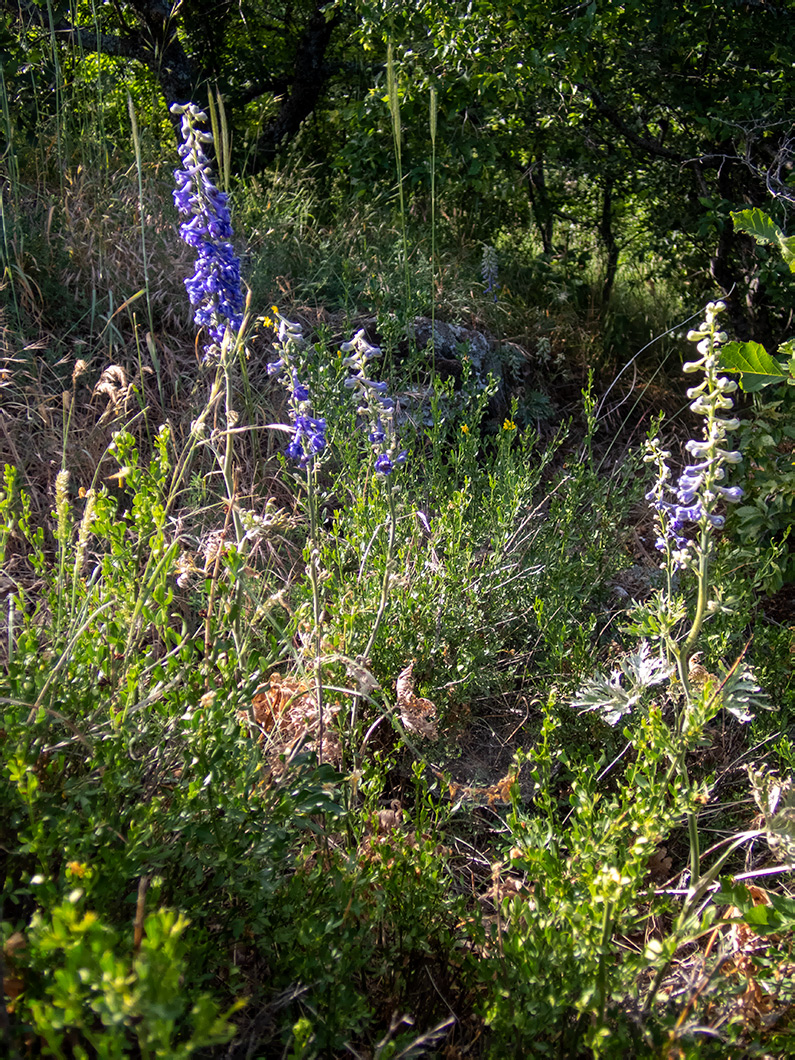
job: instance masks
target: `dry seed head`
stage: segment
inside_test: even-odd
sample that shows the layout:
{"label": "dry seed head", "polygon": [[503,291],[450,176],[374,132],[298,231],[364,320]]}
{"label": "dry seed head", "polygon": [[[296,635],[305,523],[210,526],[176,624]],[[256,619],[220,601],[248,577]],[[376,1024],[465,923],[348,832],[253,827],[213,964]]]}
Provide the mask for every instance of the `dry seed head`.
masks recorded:
{"label": "dry seed head", "polygon": [[68,539],[69,533],[69,520],[68,487],[70,475],[68,470],[63,469],[58,472],[55,483],[56,510],[57,520],[57,539],[64,545]]}
{"label": "dry seed head", "polygon": [[85,495],[86,502],[84,512],[79,526],[77,547],[75,561],[75,571],[79,572],[82,568],[84,560],[87,541],[89,535],[95,512],[96,491],[91,487]]}
{"label": "dry seed head", "polygon": [[93,390],[93,395],[104,394],[115,403],[125,396],[128,384],[124,368],[118,365],[111,365],[102,372],[100,379]]}

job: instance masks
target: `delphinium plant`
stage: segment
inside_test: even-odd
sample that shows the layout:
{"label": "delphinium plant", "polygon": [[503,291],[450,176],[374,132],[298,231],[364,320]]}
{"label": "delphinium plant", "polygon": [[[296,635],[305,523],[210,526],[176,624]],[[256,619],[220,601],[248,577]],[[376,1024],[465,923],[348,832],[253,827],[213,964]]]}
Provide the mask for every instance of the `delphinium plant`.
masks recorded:
{"label": "delphinium plant", "polygon": [[[675,489],[670,487],[671,473],[667,463],[671,454],[663,450],[657,437],[648,441],[646,460],[657,466],[657,480],[646,498],[653,506],[659,533],[655,546],[664,556],[663,568],[666,574],[665,601],[670,604],[674,599],[674,578],[679,571],[690,571],[696,576],[697,598],[695,614],[685,638],[665,638],[666,651],[675,660],[680,681],[685,689],[689,689],[688,665],[692,657],[706,617],[719,608],[719,593],[709,577],[712,557],[716,546],[715,533],[723,527],[726,518],[718,510],[722,504],[739,502],[744,494],[740,486],[723,486],[728,466],[741,463],[741,453],[727,448],[727,434],[739,428],[739,419],[725,416],[733,407],[731,395],[737,388],[737,383],[719,373],[720,345],[728,340],[726,334],[718,330],[718,315],[726,308],[722,302],[708,304],[705,322],[699,329],[689,332],[688,339],[697,343],[698,359],[684,363],[683,371],[688,374],[703,372],[703,380],[687,391],[691,410],[704,418],[703,438],[689,440],[684,447],[694,460],[681,472]],[[688,526],[696,526],[696,537],[691,540],[684,533]]]}
{"label": "delphinium plant", "polygon": [[[233,519],[238,546],[242,546],[246,533],[236,502],[233,466],[233,432],[239,417],[233,407],[231,366],[235,354],[242,354],[246,303],[242,285],[240,261],[232,246],[233,233],[227,193],[218,190],[213,181],[210,163],[203,147],[213,142],[212,134],[202,127],[209,121],[208,115],[194,104],[172,104],[171,112],[181,117],[182,143],[178,149],[183,165],[174,172],[175,183],[174,204],[185,219],[180,226],[180,236],[197,254],[194,274],[184,281],[190,302],[195,307],[194,322],[209,337],[204,346],[203,363],[216,365],[216,373],[207,405],[208,411],[220,397],[222,384],[225,392],[226,430],[223,437],[223,452],[215,450],[215,438],[209,441],[219,461],[227,494],[228,507]],[[204,425],[202,418],[193,425],[192,435],[204,440]]]}
{"label": "delphinium plant", "polygon": [[370,379],[369,372],[371,362],[381,357],[382,349],[369,343],[362,329],[350,341],[341,345],[341,351],[347,355],[342,362],[351,372],[344,385],[353,391],[358,402],[357,413],[363,419],[368,431],[368,439],[375,457],[374,468],[376,476],[384,485],[389,511],[387,554],[379,604],[375,620],[361,657],[365,664],[374,644],[387,604],[391,574],[391,564],[394,551],[396,524],[395,493],[391,477],[396,468],[406,462],[407,451],[399,448],[395,424],[395,403],[387,394],[387,382]]}
{"label": "delphinium plant", "polygon": [[[321,664],[321,618],[322,612],[317,475],[320,469],[321,456],[327,448],[326,420],[313,415],[308,387],[301,378],[300,357],[305,344],[300,326],[285,319],[274,306],[274,313],[278,322],[277,359],[269,364],[268,370],[283,386],[288,394],[289,426],[284,428],[292,435],[285,454],[304,472],[309,520],[308,573],[312,590],[316,653],[315,666],[317,696],[322,697]],[[395,469],[406,462],[407,451],[399,448],[395,423],[395,403],[386,393],[387,383],[370,379],[369,364],[383,352],[367,340],[364,331],[360,329],[350,341],[342,344],[343,364],[349,371],[344,387],[353,391],[357,404],[357,414],[363,421],[374,458],[373,467],[376,479],[384,483],[389,511],[386,559],[378,608],[365,646],[359,656],[359,663],[366,666],[384,616],[389,594],[395,538],[396,519],[394,491],[391,481]],[[353,671],[362,678],[364,672],[358,664]],[[355,706],[350,725],[355,725]]]}
{"label": "delphinium plant", "polygon": [[[661,553],[666,586],[655,595],[653,605],[640,608],[633,628],[648,638],[608,679],[600,677],[587,684],[574,703],[583,710],[600,710],[613,725],[639,705],[645,689],[663,683],[676,674],[682,707],[676,713],[672,731],[677,740],[702,727],[723,707],[744,722],[750,720],[749,705],[758,691],[750,671],[741,660],[705,694],[703,684],[691,681],[691,665],[706,619],[719,611],[731,613],[732,605],[712,576],[717,537],[726,520],[720,509],[743,498],[741,486],[725,484],[728,468],[741,462],[741,454],[727,447],[727,435],[739,427],[739,419],[725,415],[734,407],[731,396],[738,384],[719,372],[720,347],[728,338],[719,328],[719,316],[725,309],[723,302],[711,302],[700,327],[688,333],[688,340],[697,344],[697,358],[684,364],[685,374],[703,373],[703,378],[687,391],[691,411],[704,418],[702,437],[689,440],[684,447],[694,460],[681,473],[674,487],[668,462],[670,456],[656,436],[647,441],[646,460],[657,467],[657,479],[646,497],[654,510],[657,529],[656,549]],[[691,888],[699,881],[698,836],[691,820]],[[695,605],[691,614],[683,594],[689,579],[694,581]],[[648,642],[657,640],[659,651],[654,655]]]}
{"label": "delphinium plant", "polygon": [[278,358],[267,366],[268,374],[276,378],[289,393],[289,413],[292,425],[292,438],[287,448],[287,454],[300,468],[310,473],[316,470],[317,458],[326,448],[326,420],[312,416],[309,390],[305,382],[300,381],[297,358],[305,345],[301,325],[287,320],[279,314],[277,308],[273,306],[273,311],[278,321],[278,336],[276,346]]}
{"label": "delphinium plant", "polygon": [[206,330],[210,340],[204,347],[205,359],[217,359],[230,331],[233,337],[242,327],[245,302],[242,287],[240,261],[231,242],[233,235],[228,195],[216,187],[212,179],[211,166],[203,147],[213,142],[213,135],[201,127],[209,121],[208,115],[193,103],[184,105],[172,104],[171,113],[181,116],[183,142],[178,149],[183,165],[174,172],[176,188],[173,194],[175,204],[180,214],[187,218],[180,226],[180,236],[197,253],[195,273],[184,281],[191,304],[195,307],[194,324]]}
{"label": "delphinium plant", "polygon": [[[510,1009],[496,1001],[489,1017],[499,1032],[516,1008],[515,990],[529,993],[523,1019],[526,1033],[533,1034],[544,1021],[564,1020],[567,1008],[579,1012],[586,1021],[565,1047],[577,1049],[584,1039],[597,1055],[613,1055],[607,1047],[623,1048],[635,1034],[613,1002],[629,995],[646,1020],[681,943],[698,935],[700,922],[714,923],[717,916],[709,891],[730,854],[759,831],[731,835],[714,846],[710,865],[702,864],[697,815],[709,797],[709,784],[689,778],[686,758],[703,738],[706,726],[722,708],[744,722],[765,700],[742,657],[713,676],[693,664],[707,618],[721,611],[731,614],[733,604],[717,582],[715,559],[724,522],[723,505],[740,500],[742,489],[726,479],[739,458],[726,440],[738,421],[730,415],[735,384],[719,372],[720,346],[727,338],[718,325],[723,303],[709,303],[703,323],[688,336],[697,345],[697,356],[685,364],[684,372],[702,376],[688,391],[692,410],[703,419],[703,430],[685,446],[692,459],[674,484],[667,453],[656,436],[649,441],[647,457],[658,468],[656,481],[646,496],[654,509],[665,584],[651,602],[637,606],[628,630],[641,638],[636,649],[617,659],[611,672],[590,678],[572,703],[582,713],[597,712],[611,725],[623,724],[626,748],[611,762],[593,757],[578,765],[552,743],[558,722],[550,702],[540,741],[528,757],[537,784],[536,817],[517,813],[510,822],[513,845],[509,858],[539,882],[534,898],[536,931],[513,922],[516,939],[510,946],[516,967],[506,973],[506,989],[515,993]],[[650,867],[660,843],[683,819],[687,821],[690,857],[686,886],[675,891],[675,907],[663,891],[645,913],[640,894],[648,891]],[[615,948],[613,937],[648,930],[648,917],[665,912],[673,926],[636,952]],[[550,793],[553,768],[570,771],[570,810],[561,823],[558,806]],[[533,1006],[533,991],[556,982],[559,996],[549,1012]],[[620,760],[632,750],[622,777],[614,778]],[[613,773],[608,790],[603,780]]]}
{"label": "delphinium plant", "polygon": [[[703,418],[701,436],[686,441],[685,448],[692,458],[673,486],[669,458],[656,435],[647,442],[646,460],[657,467],[657,479],[646,497],[654,511],[658,534],[655,547],[661,553],[665,584],[649,606],[640,607],[631,629],[644,635],[637,651],[625,657],[609,678],[599,677],[585,685],[574,704],[584,710],[600,710],[612,725],[648,703],[646,690],[671,682],[667,756],[670,764],[662,785],[665,789],[677,773],[685,790],[691,791],[691,806],[687,813],[690,852],[689,885],[677,927],[685,930],[698,904],[730,854],[747,836],[729,839],[711,868],[702,868],[698,824],[698,807],[708,794],[689,781],[685,756],[698,742],[711,719],[723,708],[743,723],[751,720],[753,707],[767,704],[742,655],[716,678],[693,661],[707,618],[720,612],[731,615],[734,601],[726,597],[714,576],[714,560],[725,518],[723,507],[741,501],[742,487],[726,484],[728,470],[741,462],[741,454],[729,447],[728,436],[739,427],[739,419],[730,415],[737,383],[720,373],[720,348],[728,340],[718,321],[726,306],[721,302],[710,302],[702,325],[688,333],[688,340],[696,344],[697,356],[683,365],[683,373],[703,377],[687,391],[691,411]],[[692,584],[692,605],[688,606],[687,584]]]}
{"label": "delphinium plant", "polygon": [[318,753],[322,759],[324,730],[323,689],[321,662],[322,640],[321,620],[322,610],[320,556],[318,546],[319,523],[317,479],[321,454],[326,450],[326,419],[313,417],[308,386],[300,379],[299,360],[301,352],[306,345],[300,324],[292,322],[280,315],[277,308],[272,307],[277,322],[276,360],[268,364],[268,373],[279,381],[288,393],[288,407],[291,424],[288,430],[292,436],[287,448],[287,455],[304,474],[309,522],[309,537],[307,545],[307,571],[312,589],[315,656],[314,667],[318,717]]}
{"label": "delphinium plant", "polygon": [[[210,403],[217,398],[222,379],[226,384],[226,430],[222,435],[224,443],[217,455],[226,487],[228,506],[234,521],[238,550],[242,550],[247,536],[245,515],[237,507],[232,463],[233,435],[238,419],[232,407],[231,367],[238,352],[242,351],[246,322],[239,258],[234,254],[228,197],[215,187],[204,147],[212,142],[212,135],[204,129],[208,116],[193,104],[175,105],[171,111],[182,116],[182,167],[175,172],[174,203],[186,219],[179,228],[182,238],[197,251],[196,272],[184,282],[191,302],[196,308],[193,321],[208,334],[203,363],[218,366]],[[322,755],[324,717],[321,656],[322,574],[320,568],[318,475],[327,445],[326,420],[314,414],[301,357],[306,345],[300,325],[287,319],[273,306],[276,324],[275,359],[268,366],[268,372],[287,390],[289,425],[272,425],[291,433],[285,456],[296,465],[305,489],[309,529],[307,548],[307,572],[312,591],[314,632],[314,668],[319,724],[318,746]],[[367,363],[381,353],[359,333],[341,348],[348,356],[344,363],[353,371],[346,384],[356,390],[360,414],[369,424],[369,439],[375,453],[375,476],[385,482],[407,455],[398,449],[394,421],[394,404],[385,394],[386,384],[368,379]],[[372,648],[386,607],[391,569],[388,560],[378,611],[363,655],[366,659]],[[388,554],[393,554],[395,528],[394,501],[389,490],[390,515]],[[216,437],[201,439],[215,451]]]}
{"label": "delphinium plant", "polygon": [[[183,164],[174,174],[176,188],[173,194],[175,205],[185,219],[180,226],[180,237],[197,252],[195,272],[184,281],[191,304],[195,307],[194,322],[206,337],[201,363],[215,372],[205,409],[192,426],[191,441],[209,447],[215,456],[224,482],[228,519],[234,530],[234,546],[238,555],[244,554],[256,538],[267,529],[261,518],[241,507],[238,500],[234,460],[234,438],[241,429],[239,412],[235,408],[235,370],[238,365],[245,384],[247,351],[245,339],[249,320],[248,312],[249,300],[244,293],[240,259],[233,247],[233,230],[227,193],[218,189],[213,181],[212,168],[204,148],[213,142],[213,135],[205,128],[210,118],[193,103],[172,105],[172,113],[181,116],[183,143],[178,150]],[[244,635],[241,623],[243,586],[239,569],[230,567],[230,576],[236,583],[237,602],[232,630],[238,656],[242,653]],[[205,420],[223,393],[226,430],[205,431]],[[299,412],[291,450],[300,448],[305,417]],[[280,324],[280,341],[288,342],[288,323]],[[301,388],[296,385],[295,391],[297,404],[305,403]]]}

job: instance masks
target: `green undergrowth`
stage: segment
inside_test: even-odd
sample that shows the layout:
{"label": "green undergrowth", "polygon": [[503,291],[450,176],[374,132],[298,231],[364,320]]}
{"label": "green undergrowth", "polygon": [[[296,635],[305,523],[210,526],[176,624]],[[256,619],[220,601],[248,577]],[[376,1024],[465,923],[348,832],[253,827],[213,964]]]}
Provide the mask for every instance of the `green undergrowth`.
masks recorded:
{"label": "green undergrowth", "polygon": [[[625,641],[627,616],[614,582],[633,562],[628,547],[643,473],[633,461],[607,473],[591,455],[598,433],[573,449],[564,429],[549,443],[507,418],[496,434],[482,432],[488,395],[464,401],[442,383],[433,392],[431,429],[403,428],[415,456],[396,495],[395,550],[388,552],[388,496],[376,480],[351,412],[332,403],[341,367],[320,344],[312,382],[329,409],[331,456],[320,476],[321,658],[331,734],[320,763],[310,721],[291,729],[271,699],[268,714],[257,709],[277,681],[292,682],[285,712],[312,687],[312,608],[300,480],[283,500],[246,513],[257,548],[244,551],[221,533],[217,475],[197,479],[204,442],[183,449],[164,426],[149,457],[120,424],[106,457],[120,472],[116,489],[58,475],[52,515],[38,526],[19,476],[7,468],[2,503],[4,561],[13,578],[4,625],[2,841],[5,879],[2,918],[12,1051],[31,1041],[42,1055],[189,1056],[233,1040],[233,1055],[327,1056],[378,1046],[380,1057],[480,1038],[485,1055],[654,1054],[667,1040],[685,1043],[692,1032],[675,1004],[644,1010],[637,984],[717,924],[715,917],[666,936],[676,899],[649,891],[649,865],[682,847],[681,822],[706,796],[716,772],[705,762],[695,788],[663,785],[669,736],[656,712],[622,735],[566,705],[584,678]],[[460,742],[483,714],[512,701],[532,704],[507,750],[517,756],[507,778],[488,770],[451,780]],[[436,733],[407,730],[394,683],[411,662],[417,693],[433,706]],[[774,658],[782,637],[761,627],[760,668],[783,709],[792,688]],[[740,650],[740,634],[719,617],[706,644],[715,659]],[[377,611],[387,563],[393,579],[385,619],[366,659],[360,655]],[[712,1003],[732,1012],[736,978],[710,980]],[[184,506],[201,487],[205,510]],[[741,1018],[733,1016],[738,1043],[748,1034]],[[733,587],[752,602],[737,570]]]}
{"label": "green undergrowth", "polygon": [[[529,233],[449,212],[429,231],[425,200],[325,203],[318,174],[272,173],[234,187],[235,229],[251,289],[250,320],[205,358],[181,281],[193,265],[177,241],[169,172],[141,161],[111,181],[87,167],[58,170],[59,189],[8,172],[3,223],[3,478],[0,490],[0,806],[3,1047],[13,1057],[635,1057],[791,1055],[793,719],[788,399],[744,401],[736,451],[708,458],[745,485],[744,506],[725,518],[714,491],[685,544],[704,561],[674,559],[669,504],[652,510],[653,476],[642,456],[650,403],[682,411],[680,323],[694,311],[691,289],[651,253],[625,257],[603,302],[603,264],[587,240],[545,257]],[[410,324],[419,313],[476,327],[493,337],[501,381],[475,368],[467,343],[444,366],[411,339]],[[364,323],[380,385],[394,395],[395,468],[379,473],[365,382],[356,390],[348,339]],[[296,426],[299,386],[324,424],[324,444],[298,469],[284,452]],[[662,466],[683,466],[696,417],[679,415],[647,437]],[[300,356],[287,399],[266,363]],[[490,293],[482,270],[496,253],[500,286]],[[694,340],[723,343],[705,324]]]}

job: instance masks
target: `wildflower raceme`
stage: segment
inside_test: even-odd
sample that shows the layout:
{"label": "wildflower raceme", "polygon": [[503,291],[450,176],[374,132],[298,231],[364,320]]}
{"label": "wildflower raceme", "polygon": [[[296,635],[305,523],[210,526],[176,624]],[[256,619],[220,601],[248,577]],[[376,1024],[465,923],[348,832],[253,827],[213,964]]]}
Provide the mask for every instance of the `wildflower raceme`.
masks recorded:
{"label": "wildflower raceme", "polygon": [[407,456],[406,449],[399,452],[394,420],[395,408],[393,400],[386,396],[387,384],[370,379],[368,373],[368,362],[381,357],[381,349],[368,343],[364,330],[359,330],[352,340],[341,345],[340,350],[347,355],[342,363],[354,372],[345,382],[346,387],[355,391],[359,404],[357,411],[369,424],[368,438],[376,455],[375,470],[378,475],[384,478],[388,477],[396,466],[404,463]]}
{"label": "wildflower raceme", "polygon": [[[656,437],[648,442],[645,460],[657,464],[658,479],[646,496],[656,513],[658,528],[657,549],[669,555],[675,570],[697,565],[699,554],[708,550],[708,536],[712,530],[721,528],[726,520],[715,510],[721,502],[737,503],[743,495],[741,487],[721,485],[725,478],[727,465],[739,463],[742,455],[725,447],[726,434],[740,426],[736,418],[726,419],[723,414],[734,406],[728,395],[736,391],[738,383],[718,374],[720,346],[728,337],[718,329],[717,318],[726,308],[722,302],[708,304],[705,319],[700,328],[688,333],[688,339],[697,343],[698,359],[685,363],[682,370],[689,374],[700,371],[704,373],[702,381],[687,391],[691,410],[704,417],[703,438],[688,441],[685,447],[695,461],[682,470],[675,488],[671,484],[671,473],[667,463],[670,453],[662,449]],[[684,534],[687,524],[695,524],[701,529],[701,540],[695,545]]]}
{"label": "wildflower raceme", "polygon": [[[720,348],[728,336],[719,330],[718,317],[726,308],[722,301],[707,305],[704,322],[687,337],[697,345],[698,357],[682,366],[685,373],[703,372],[701,382],[687,390],[691,410],[704,418],[702,438],[689,440],[684,447],[693,459],[673,485],[668,461],[670,453],[663,450],[657,437],[647,442],[646,461],[657,465],[657,480],[646,496],[655,512],[658,534],[656,548],[664,554],[663,568],[667,576],[667,587],[657,593],[651,606],[638,606],[638,630],[659,643],[659,655],[651,655],[649,643],[644,639],[636,656],[629,655],[608,679],[599,673],[583,687],[573,704],[580,710],[599,710],[610,724],[615,724],[641,702],[646,690],[672,677],[675,668],[679,689],[684,690],[684,703],[672,730],[685,779],[684,754],[688,746],[680,740],[692,725],[705,724],[721,708],[746,723],[752,716],[752,707],[767,705],[751,669],[739,660],[721,674],[719,696],[711,682],[700,688],[692,678],[691,665],[706,618],[719,610],[729,612],[735,602],[714,579],[710,561],[716,549],[715,531],[723,527],[725,519],[717,508],[723,503],[740,501],[742,488],[723,485],[727,466],[741,462],[740,453],[727,448],[726,435],[739,426],[739,420],[723,415],[734,406],[730,396],[737,388],[737,383],[719,374]],[[686,597],[675,591],[673,572],[684,570],[694,575],[696,591],[692,613]],[[692,879],[697,879],[699,852],[695,810],[689,816]],[[697,531],[689,538],[685,533],[689,524]]]}
{"label": "wildflower raceme", "polygon": [[241,282],[240,258],[235,254],[231,241],[233,234],[227,194],[216,188],[212,180],[210,164],[202,146],[213,142],[212,135],[200,127],[208,121],[207,115],[193,103],[184,105],[172,104],[171,112],[182,117],[182,145],[177,149],[184,165],[174,172],[176,188],[173,194],[175,205],[182,216],[189,218],[180,225],[180,237],[197,252],[195,273],[184,281],[191,304],[196,307],[194,322],[198,327],[206,328],[212,340],[205,348],[205,359],[216,357],[228,328],[236,335],[243,322],[244,300]]}
{"label": "wildflower raceme", "polygon": [[314,466],[315,457],[326,448],[326,420],[311,416],[311,403],[308,387],[299,380],[298,368],[295,363],[296,357],[305,344],[300,324],[288,321],[279,315],[275,306],[273,311],[279,321],[276,348],[280,355],[277,360],[267,365],[268,374],[276,377],[289,393],[289,409],[294,432],[286,454],[303,469]]}

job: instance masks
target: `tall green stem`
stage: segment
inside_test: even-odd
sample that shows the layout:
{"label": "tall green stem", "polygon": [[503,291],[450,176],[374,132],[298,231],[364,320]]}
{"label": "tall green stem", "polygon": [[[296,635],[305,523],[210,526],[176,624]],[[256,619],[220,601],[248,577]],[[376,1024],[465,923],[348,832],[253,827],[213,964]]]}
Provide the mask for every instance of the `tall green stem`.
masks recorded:
{"label": "tall green stem", "polygon": [[690,683],[682,676],[683,670],[686,676],[689,667],[689,663],[702,628],[707,612],[709,592],[709,564],[712,546],[712,535],[708,529],[704,528],[700,532],[699,559],[697,575],[698,582],[696,611],[690,631],[681,650],[677,655],[677,660],[683,685],[688,688]]}
{"label": "tall green stem", "polygon": [[437,89],[433,86],[430,91],[430,115],[431,157],[431,258],[430,262],[431,292],[431,341],[432,367],[434,371],[436,367],[435,360],[435,211],[436,204],[435,195],[436,136],[437,130]]}
{"label": "tall green stem", "polygon": [[396,522],[395,503],[393,491],[387,480],[386,485],[389,510],[388,535],[387,552],[378,610],[367,644],[362,654],[365,661],[369,656],[375,642],[387,605],[392,572],[392,561],[394,549]]}
{"label": "tall green stem", "polygon": [[323,758],[324,714],[322,674],[322,607],[319,562],[319,524],[314,461],[310,461],[307,467],[307,494],[310,525],[309,556],[308,572],[312,589],[314,633],[315,646],[314,677],[318,714],[318,730],[317,753],[319,763]]}
{"label": "tall green stem", "polygon": [[392,42],[388,43],[387,67],[387,78],[388,98],[392,122],[393,136],[395,147],[402,239],[405,294],[405,310],[408,315],[411,305],[411,288],[408,258],[408,245],[406,223],[406,214],[403,183],[402,156],[402,134],[398,92],[395,74],[394,60]]}
{"label": "tall green stem", "polygon": [[[375,619],[366,645],[361,655],[362,660],[365,666],[375,643],[385,612],[388,600],[392,573],[392,568],[396,530],[396,512],[393,488],[386,479],[385,484],[389,508],[388,535],[386,556],[379,603]],[[361,697],[357,695],[353,700],[350,722],[350,729],[352,734],[355,727]]]}

